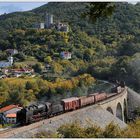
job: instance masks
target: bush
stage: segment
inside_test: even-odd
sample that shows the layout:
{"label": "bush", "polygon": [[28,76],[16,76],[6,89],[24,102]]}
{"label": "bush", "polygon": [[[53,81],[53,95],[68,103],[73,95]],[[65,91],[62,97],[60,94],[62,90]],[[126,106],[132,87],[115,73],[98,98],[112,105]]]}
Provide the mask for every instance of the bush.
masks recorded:
{"label": "bush", "polygon": [[54,138],[54,134],[56,134],[57,138],[61,136],[63,138],[118,138],[124,136],[123,134],[122,136],[122,132],[125,130],[121,130],[118,126],[113,124],[113,123],[108,124],[105,129],[103,129],[98,126],[97,126],[90,122],[90,124],[86,127],[82,127],[78,121],[74,121],[76,122],[66,124],[61,126],[62,127],[58,128],[57,133],[52,134],[52,132],[50,136],[50,133],[44,131],[37,134],[36,136],[42,138],[47,138],[49,137]]}

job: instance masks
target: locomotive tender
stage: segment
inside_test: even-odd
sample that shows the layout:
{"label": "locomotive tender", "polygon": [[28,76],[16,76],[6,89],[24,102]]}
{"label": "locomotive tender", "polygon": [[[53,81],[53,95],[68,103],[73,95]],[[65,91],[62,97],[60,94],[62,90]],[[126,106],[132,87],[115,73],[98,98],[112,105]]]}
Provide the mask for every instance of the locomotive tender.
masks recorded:
{"label": "locomotive tender", "polygon": [[125,86],[123,84],[120,86],[115,87],[117,88],[113,88],[113,91],[116,91],[110,94],[104,93],[106,92],[101,93],[97,93],[91,94],[87,96],[77,97],[73,97],[65,99],[62,99],[60,103],[58,104],[54,104],[47,102],[34,104],[24,108],[17,112],[17,123],[21,125],[24,125],[39,121],[40,120],[52,117],[52,116],[56,116],[56,115],[64,113],[70,111],[82,108],[86,106],[91,105],[106,99],[116,95],[117,94],[121,93],[121,92]]}

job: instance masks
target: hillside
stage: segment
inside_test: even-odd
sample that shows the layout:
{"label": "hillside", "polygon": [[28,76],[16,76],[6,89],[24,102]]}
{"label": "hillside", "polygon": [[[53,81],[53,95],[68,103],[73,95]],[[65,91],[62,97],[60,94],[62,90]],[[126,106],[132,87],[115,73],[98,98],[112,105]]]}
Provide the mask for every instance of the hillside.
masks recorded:
{"label": "hillside", "polygon": [[[86,4],[88,3],[50,3],[45,5],[28,12],[18,12],[10,14],[0,16],[0,23],[1,21],[0,29],[3,30],[10,30],[14,28],[21,28],[32,27],[32,26],[34,22],[38,22],[44,20],[45,13],[46,11],[55,15],[55,20],[65,21],[72,25],[74,31],[74,29],[76,29],[80,28],[80,29],[85,31],[90,34],[95,35],[100,38],[106,43],[112,43],[113,41],[117,41],[125,35],[133,35],[140,32],[138,31],[140,19],[139,13],[140,11],[140,6],[139,4],[135,5],[124,3],[117,3],[116,10],[113,16],[108,19],[104,19],[100,20],[97,22],[92,24],[88,23],[85,19],[81,19],[81,13],[84,12]],[[110,37],[103,38],[102,36],[108,35],[106,34],[110,34]]]}
{"label": "hillside", "polygon": [[[87,3],[48,3],[48,4],[27,12],[17,12],[0,16],[0,60],[6,60],[8,56],[5,49],[16,49],[20,52],[12,57],[14,57],[14,64],[11,68],[21,68],[28,67],[33,68],[36,74],[42,79],[47,81],[51,83],[56,82],[62,81],[71,78],[80,76],[86,73],[91,75],[97,79],[110,80],[110,81],[119,80],[126,80],[127,85],[139,91],[140,79],[139,80],[140,67],[139,63],[140,57],[140,13],[140,4],[133,5],[126,3],[115,3],[116,7],[115,11],[111,17],[104,19],[98,19],[98,21],[94,23],[90,23],[88,20],[81,18],[81,15],[85,10]],[[68,22],[71,31],[67,32],[59,32],[55,29],[33,29],[33,25],[37,22],[44,21],[46,11],[54,15],[54,21]],[[41,89],[41,93],[38,93],[38,91],[34,92],[35,93],[46,95],[49,93],[55,94],[64,92],[64,88],[57,84],[61,88],[54,89],[50,92],[50,89]],[[60,57],[60,53],[64,51],[70,52],[72,54],[72,58],[68,60]],[[82,81],[76,87],[76,93],[81,93],[81,86],[84,90],[87,88]],[[3,93],[12,94],[11,90],[5,91],[4,83],[1,88]],[[20,94],[18,87],[15,87],[16,92]],[[46,65],[49,65],[49,69],[45,69]],[[70,89],[65,89],[66,93],[68,93]],[[32,96],[30,100],[34,100]],[[0,98],[5,99],[5,96]],[[8,103],[7,99],[5,102]]]}

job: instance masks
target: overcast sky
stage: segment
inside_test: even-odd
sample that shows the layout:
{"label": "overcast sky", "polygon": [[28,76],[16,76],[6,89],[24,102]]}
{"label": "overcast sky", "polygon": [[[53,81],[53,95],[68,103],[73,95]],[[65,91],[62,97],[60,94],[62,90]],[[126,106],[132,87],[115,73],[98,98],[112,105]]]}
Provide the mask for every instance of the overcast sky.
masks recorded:
{"label": "overcast sky", "polygon": [[7,13],[15,12],[16,11],[25,11],[33,9],[42,5],[46,4],[48,2],[0,2],[0,14]]}

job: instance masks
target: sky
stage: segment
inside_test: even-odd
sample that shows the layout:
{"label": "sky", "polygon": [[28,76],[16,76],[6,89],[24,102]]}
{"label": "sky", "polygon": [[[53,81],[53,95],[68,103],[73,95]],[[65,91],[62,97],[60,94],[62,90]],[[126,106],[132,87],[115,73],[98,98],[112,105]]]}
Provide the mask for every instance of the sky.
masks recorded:
{"label": "sky", "polygon": [[31,10],[42,5],[46,4],[48,2],[0,2],[0,15],[5,13],[9,13],[19,11],[26,11]]}
{"label": "sky", "polygon": [[[48,2],[0,2],[0,15],[6,13],[8,13],[20,11],[26,11],[31,10],[47,3]],[[133,4],[137,3],[136,2],[132,0],[126,0]]]}

